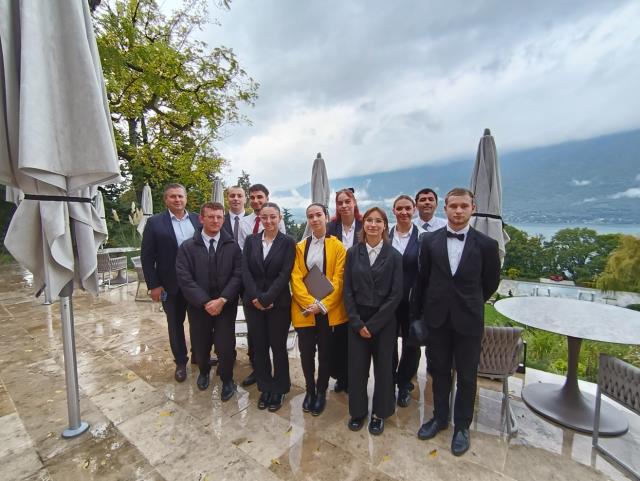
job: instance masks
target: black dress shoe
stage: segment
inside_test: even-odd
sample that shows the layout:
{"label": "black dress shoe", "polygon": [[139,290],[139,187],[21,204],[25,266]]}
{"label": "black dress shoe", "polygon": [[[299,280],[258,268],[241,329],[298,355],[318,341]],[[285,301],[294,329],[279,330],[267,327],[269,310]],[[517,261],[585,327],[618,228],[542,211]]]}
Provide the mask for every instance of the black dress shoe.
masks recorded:
{"label": "black dress shoe", "polygon": [[236,390],[236,384],[232,381],[228,381],[223,383],[221,393],[221,399],[224,403],[224,401],[228,401],[233,395]]}
{"label": "black dress shoe", "polygon": [[338,393],[343,392],[348,392],[348,387],[347,383],[343,380],[337,380],[335,383],[334,388],[334,392]]}
{"label": "black dress shoe", "polygon": [[176,366],[175,371],[174,377],[177,382],[184,382],[186,379],[187,375],[186,364],[180,364]]}
{"label": "black dress shoe", "polygon": [[256,383],[257,379],[256,378],[255,371],[252,371],[241,383],[242,387],[247,387],[252,385]]}
{"label": "black dress shoe", "polygon": [[372,416],[370,422],[368,426],[369,433],[373,435],[379,435],[383,433],[384,429],[384,420],[381,418],[376,417]]}
{"label": "black dress shoe", "polygon": [[424,440],[432,439],[441,431],[447,429],[447,424],[441,424],[435,419],[437,418],[433,418],[422,425],[419,430],[417,434],[419,439]]}
{"label": "black dress shoe", "polygon": [[365,419],[366,419],[366,414],[365,416],[359,417],[351,417],[348,423],[348,428],[352,431],[358,431],[363,427]]}
{"label": "black dress shoe", "polygon": [[310,412],[315,401],[315,394],[313,393],[307,392],[305,395],[302,405],[303,412],[307,413]]}
{"label": "black dress shoe", "polygon": [[451,445],[451,451],[454,456],[460,456],[467,452],[470,447],[470,434],[468,429],[455,429]]}
{"label": "black dress shoe", "polygon": [[201,373],[198,375],[197,382],[197,388],[203,391],[205,390],[209,387],[210,377],[209,372],[205,373]]}
{"label": "black dress shoe", "polygon": [[404,408],[409,406],[411,397],[410,394],[409,390],[405,389],[401,389],[398,393],[397,404],[399,407],[403,407]]}
{"label": "black dress shoe", "polygon": [[284,402],[285,394],[272,393],[269,404],[268,409],[271,412],[275,412],[277,411],[283,406]]}
{"label": "black dress shoe", "polygon": [[314,416],[319,416],[324,411],[326,404],[326,392],[322,392],[317,394],[310,413]]}
{"label": "black dress shoe", "polygon": [[258,409],[263,410],[267,408],[269,406],[270,402],[271,394],[268,392],[262,392],[258,401],[257,405]]}

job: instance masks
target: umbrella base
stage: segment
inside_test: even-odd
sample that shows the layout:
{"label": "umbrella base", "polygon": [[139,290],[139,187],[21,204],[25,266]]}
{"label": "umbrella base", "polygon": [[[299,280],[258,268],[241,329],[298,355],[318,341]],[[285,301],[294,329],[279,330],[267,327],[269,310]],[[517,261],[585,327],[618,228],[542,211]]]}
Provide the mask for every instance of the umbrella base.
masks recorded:
{"label": "umbrella base", "polygon": [[62,437],[66,439],[69,439],[74,438],[82,434],[88,430],[90,425],[86,422],[81,422],[79,427],[75,428],[76,429],[69,428],[65,429],[62,433]]}

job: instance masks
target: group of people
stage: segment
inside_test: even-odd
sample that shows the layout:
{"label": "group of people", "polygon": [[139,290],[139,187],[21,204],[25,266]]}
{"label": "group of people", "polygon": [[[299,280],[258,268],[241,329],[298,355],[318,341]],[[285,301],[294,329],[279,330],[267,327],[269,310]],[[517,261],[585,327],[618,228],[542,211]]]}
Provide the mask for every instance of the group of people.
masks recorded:
{"label": "group of people", "polygon": [[[468,226],[475,209],[473,193],[463,188],[452,189],[444,198],[445,219],[435,216],[439,200],[435,191],[425,187],[414,196],[399,195],[392,204],[396,223],[391,228],[384,209],[373,206],[361,215],[353,189],[342,189],[335,194],[335,217],[331,220],[327,206],[312,202],[305,211],[311,234],[297,243],[286,234],[280,207],[269,201],[269,190],[260,183],[249,187],[250,214],[245,215],[245,191],[237,185],[228,189],[228,213],[220,203],[203,203],[199,215],[186,212],[187,193],[183,186],[170,183],[163,192],[167,210],[148,219],[142,241],[142,264],[151,298],[164,304],[177,382],[186,380],[189,360],[183,324],[188,311],[192,356],[199,369],[197,387],[203,391],[209,387],[213,348],[222,385],[221,398],[225,402],[234,395],[233,366],[236,358],[235,323],[240,298],[247,324],[249,355],[253,371],[242,383],[245,387],[256,382],[260,395],[256,406],[274,412],[281,408],[291,385],[287,341],[291,324],[296,329],[306,391],[301,409],[318,417],[325,409],[330,377],[335,378],[335,392],[348,392],[350,418],[347,426],[354,431],[361,429],[369,416],[369,433],[377,435],[384,431],[384,420],[393,414],[396,406],[409,406],[420,359],[422,345],[426,345],[427,365],[433,381],[434,417],[419,428],[418,438],[430,440],[449,425],[449,402],[453,365],[457,373],[452,453],[461,456],[470,446],[469,428],[473,414],[476,392],[476,376],[484,324],[484,304],[498,287],[500,267],[497,242]],[[370,417],[367,387],[373,361],[374,389]]]}

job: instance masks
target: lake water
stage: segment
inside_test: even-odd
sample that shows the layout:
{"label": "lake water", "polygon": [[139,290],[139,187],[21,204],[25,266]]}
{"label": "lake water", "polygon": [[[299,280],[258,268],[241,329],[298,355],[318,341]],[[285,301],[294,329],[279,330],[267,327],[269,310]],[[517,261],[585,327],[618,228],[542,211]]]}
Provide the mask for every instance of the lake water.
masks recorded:
{"label": "lake water", "polygon": [[640,225],[634,224],[598,224],[594,225],[580,224],[573,225],[567,224],[511,224],[515,227],[526,232],[530,235],[542,235],[546,240],[550,240],[557,231],[567,228],[587,228],[595,230],[599,234],[619,233],[631,235],[640,236]]}

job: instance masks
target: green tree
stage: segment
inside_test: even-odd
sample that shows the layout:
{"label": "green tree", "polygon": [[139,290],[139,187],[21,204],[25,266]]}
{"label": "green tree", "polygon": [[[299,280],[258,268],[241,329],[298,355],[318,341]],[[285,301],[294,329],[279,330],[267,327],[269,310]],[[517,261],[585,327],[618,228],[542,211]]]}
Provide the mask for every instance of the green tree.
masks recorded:
{"label": "green tree", "polygon": [[552,266],[557,273],[568,273],[571,278],[578,282],[593,281],[603,270],[609,255],[618,245],[620,237],[618,234],[612,234],[598,235],[596,231],[588,228],[573,228],[559,230],[545,246],[549,250],[552,257]]}
{"label": "green tree", "polygon": [[531,279],[535,279],[549,274],[550,266],[550,260],[548,255],[543,246],[542,236],[530,236],[525,232],[518,229],[512,226],[505,225],[505,229],[511,239],[506,246],[506,253],[503,268],[503,274],[510,277],[510,272],[516,271],[519,277]]}
{"label": "green tree", "polygon": [[625,291],[640,292],[640,239],[633,236],[625,235],[620,237],[620,244],[608,257],[604,271],[598,276],[596,284],[599,289],[610,291]]}
{"label": "green tree", "polygon": [[97,38],[112,116],[118,153],[127,185],[139,195],[145,182],[149,183],[154,193],[154,205],[161,205],[161,187],[170,182],[180,182],[187,187],[191,209],[208,198],[213,178],[224,162],[214,146],[223,136],[223,127],[248,120],[239,113],[240,104],[252,104],[256,97],[257,85],[241,68],[232,50],[222,46],[210,49],[205,43],[194,38],[194,33],[208,24],[207,0],[184,0],[182,6],[167,17],[162,13],[156,0],[102,0],[94,13]]}
{"label": "green tree", "polygon": [[249,173],[248,173],[243,170],[241,174],[238,178],[237,185],[244,189],[246,199],[245,204],[246,209],[249,205],[249,189],[251,185],[250,177]]}

